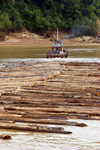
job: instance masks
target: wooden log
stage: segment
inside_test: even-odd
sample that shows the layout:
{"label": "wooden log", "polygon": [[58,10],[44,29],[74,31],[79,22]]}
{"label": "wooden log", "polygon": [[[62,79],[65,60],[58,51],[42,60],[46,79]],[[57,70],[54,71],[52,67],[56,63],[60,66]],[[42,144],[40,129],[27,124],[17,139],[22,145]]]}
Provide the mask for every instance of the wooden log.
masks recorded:
{"label": "wooden log", "polygon": [[75,114],[80,113],[78,114],[83,114],[88,113],[86,114],[97,116],[95,115],[100,116],[100,114],[99,107],[95,108],[97,107],[92,108],[94,107],[87,107],[81,108],[83,107],[79,107],[73,106],[75,107],[67,107],[68,108],[70,109],[65,109],[66,107],[64,108],[49,108],[45,107],[47,108],[37,107],[6,107],[3,109],[7,110],[11,110],[22,111],[26,112],[25,111],[29,112],[33,111],[31,112],[38,111],[45,112],[50,113],[48,112],[57,113],[71,113]]}
{"label": "wooden log", "polygon": [[[7,116],[10,116],[10,114],[14,114],[11,116],[13,117],[14,115],[15,114],[19,116],[20,117],[26,118],[41,119],[51,119],[64,120],[69,118],[70,119],[77,119],[92,120],[100,120],[99,114],[96,114],[96,116],[92,114],[92,116],[91,118],[91,114],[83,114],[85,113],[80,114],[76,113],[77,114],[69,113],[58,113],[60,112],[56,113],[50,112],[46,113],[48,112],[38,111],[31,111],[33,112],[29,111],[25,112],[26,111],[17,111],[19,110],[15,111],[14,109],[11,109],[7,110]],[[3,115],[1,116],[4,116],[4,111],[2,113]],[[6,117],[6,114],[5,115]]]}
{"label": "wooden log", "polygon": [[4,139],[4,140],[8,139],[12,139],[13,138],[9,135],[7,135],[3,134],[5,135],[0,135],[0,139]]}
{"label": "wooden log", "polygon": [[[99,102],[100,96],[99,97],[100,89],[100,84],[99,80],[100,70],[100,63],[69,63],[59,64],[62,62],[58,62],[54,65],[52,62],[46,63],[40,62],[42,63],[30,64],[30,65],[26,63],[16,64],[16,67],[8,64],[8,67],[2,69],[0,73],[0,119],[10,120],[15,121],[22,122],[46,124],[59,124],[75,126],[87,126],[84,124],[79,124],[76,122],[65,121],[66,116],[72,119],[76,118],[77,119],[99,120],[100,118],[95,116],[100,116],[99,106],[100,106]],[[20,87],[16,89],[16,85]],[[94,117],[91,117],[92,114]],[[63,69],[62,65],[64,65]]]}
{"label": "wooden log", "polygon": [[62,127],[53,127],[43,126],[37,125],[29,124],[29,126],[34,127],[38,129],[42,129],[55,130],[64,130],[64,128]]}
{"label": "wooden log", "polygon": [[[19,118],[13,115],[13,117],[7,117],[9,116],[5,117],[6,122],[7,121],[11,121],[18,122],[28,123],[43,124],[50,124],[53,125],[51,124],[56,125],[64,125],[73,126],[86,127],[87,125],[83,123],[72,122],[64,120],[50,119],[35,119],[24,117]],[[4,118],[2,117],[0,117],[0,118]]]}
{"label": "wooden log", "polygon": [[12,124],[4,123],[6,124],[2,123],[2,125],[0,122],[0,129],[4,129],[17,130],[25,131],[40,132],[52,133],[67,134],[72,134],[72,132],[68,131],[64,131],[63,128],[55,128],[53,127],[49,128],[51,127],[39,126],[33,126],[25,125],[21,124],[23,125],[16,124]]}

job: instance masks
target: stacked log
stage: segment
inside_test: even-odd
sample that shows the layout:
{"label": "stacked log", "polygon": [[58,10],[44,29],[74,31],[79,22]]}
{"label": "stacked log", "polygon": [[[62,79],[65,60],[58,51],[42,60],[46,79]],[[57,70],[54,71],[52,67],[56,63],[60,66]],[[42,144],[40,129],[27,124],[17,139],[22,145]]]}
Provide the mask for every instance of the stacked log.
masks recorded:
{"label": "stacked log", "polygon": [[[23,125],[16,124],[2,123],[0,123],[0,128],[5,129],[17,130],[26,131],[39,132],[52,133],[67,134],[72,134],[72,132],[68,131],[63,131],[65,130],[61,127],[57,128],[59,127],[50,127],[44,126],[30,125],[25,125],[21,124]],[[1,135],[0,138],[5,139],[11,139],[11,136],[7,135]]]}
{"label": "stacked log", "polygon": [[[64,134],[68,134],[72,132],[64,130],[61,125],[66,126],[86,127],[87,125],[84,123],[79,123],[69,120],[73,119],[100,120],[100,63],[80,63],[74,62],[76,63],[55,62],[47,62],[27,63],[23,63],[25,62],[19,63],[3,64],[1,65],[5,66],[0,69],[0,116],[1,123],[0,124],[0,128],[5,129],[12,129],[28,131],[39,132],[59,133]],[[60,125],[60,126],[55,128],[54,125]],[[53,125],[50,129],[48,125]],[[22,125],[16,124],[20,122]]]}

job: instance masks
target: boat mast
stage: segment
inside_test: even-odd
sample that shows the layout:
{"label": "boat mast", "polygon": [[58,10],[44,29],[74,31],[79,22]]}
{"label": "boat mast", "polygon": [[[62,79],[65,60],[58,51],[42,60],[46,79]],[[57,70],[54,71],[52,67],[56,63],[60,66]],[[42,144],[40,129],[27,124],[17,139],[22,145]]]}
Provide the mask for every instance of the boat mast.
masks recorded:
{"label": "boat mast", "polygon": [[57,29],[57,42],[58,40],[58,27]]}

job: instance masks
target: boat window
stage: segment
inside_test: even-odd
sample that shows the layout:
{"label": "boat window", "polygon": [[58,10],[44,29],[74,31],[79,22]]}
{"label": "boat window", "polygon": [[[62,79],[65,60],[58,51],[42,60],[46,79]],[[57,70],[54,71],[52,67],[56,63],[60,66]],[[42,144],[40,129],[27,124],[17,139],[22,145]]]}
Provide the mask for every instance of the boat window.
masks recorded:
{"label": "boat window", "polygon": [[61,51],[61,48],[58,48],[59,51]]}
{"label": "boat window", "polygon": [[53,51],[56,51],[56,48],[53,48]]}

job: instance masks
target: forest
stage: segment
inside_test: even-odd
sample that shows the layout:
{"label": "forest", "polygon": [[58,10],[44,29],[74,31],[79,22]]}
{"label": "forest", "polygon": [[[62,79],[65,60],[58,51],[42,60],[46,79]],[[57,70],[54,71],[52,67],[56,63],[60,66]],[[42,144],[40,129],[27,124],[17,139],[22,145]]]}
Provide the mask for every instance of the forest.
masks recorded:
{"label": "forest", "polygon": [[95,36],[96,36],[98,28],[98,25],[97,20],[99,19],[100,13],[100,0],[0,0],[0,36],[4,36],[2,35],[7,34],[10,32],[20,32],[24,29],[26,29],[30,31],[30,32],[34,32],[39,31],[39,32],[43,31],[48,32],[46,31],[56,30],[57,28],[62,29],[68,31],[72,30],[74,27],[78,27],[79,26],[81,31],[86,30],[84,31],[88,31],[80,34],[83,34]]}

